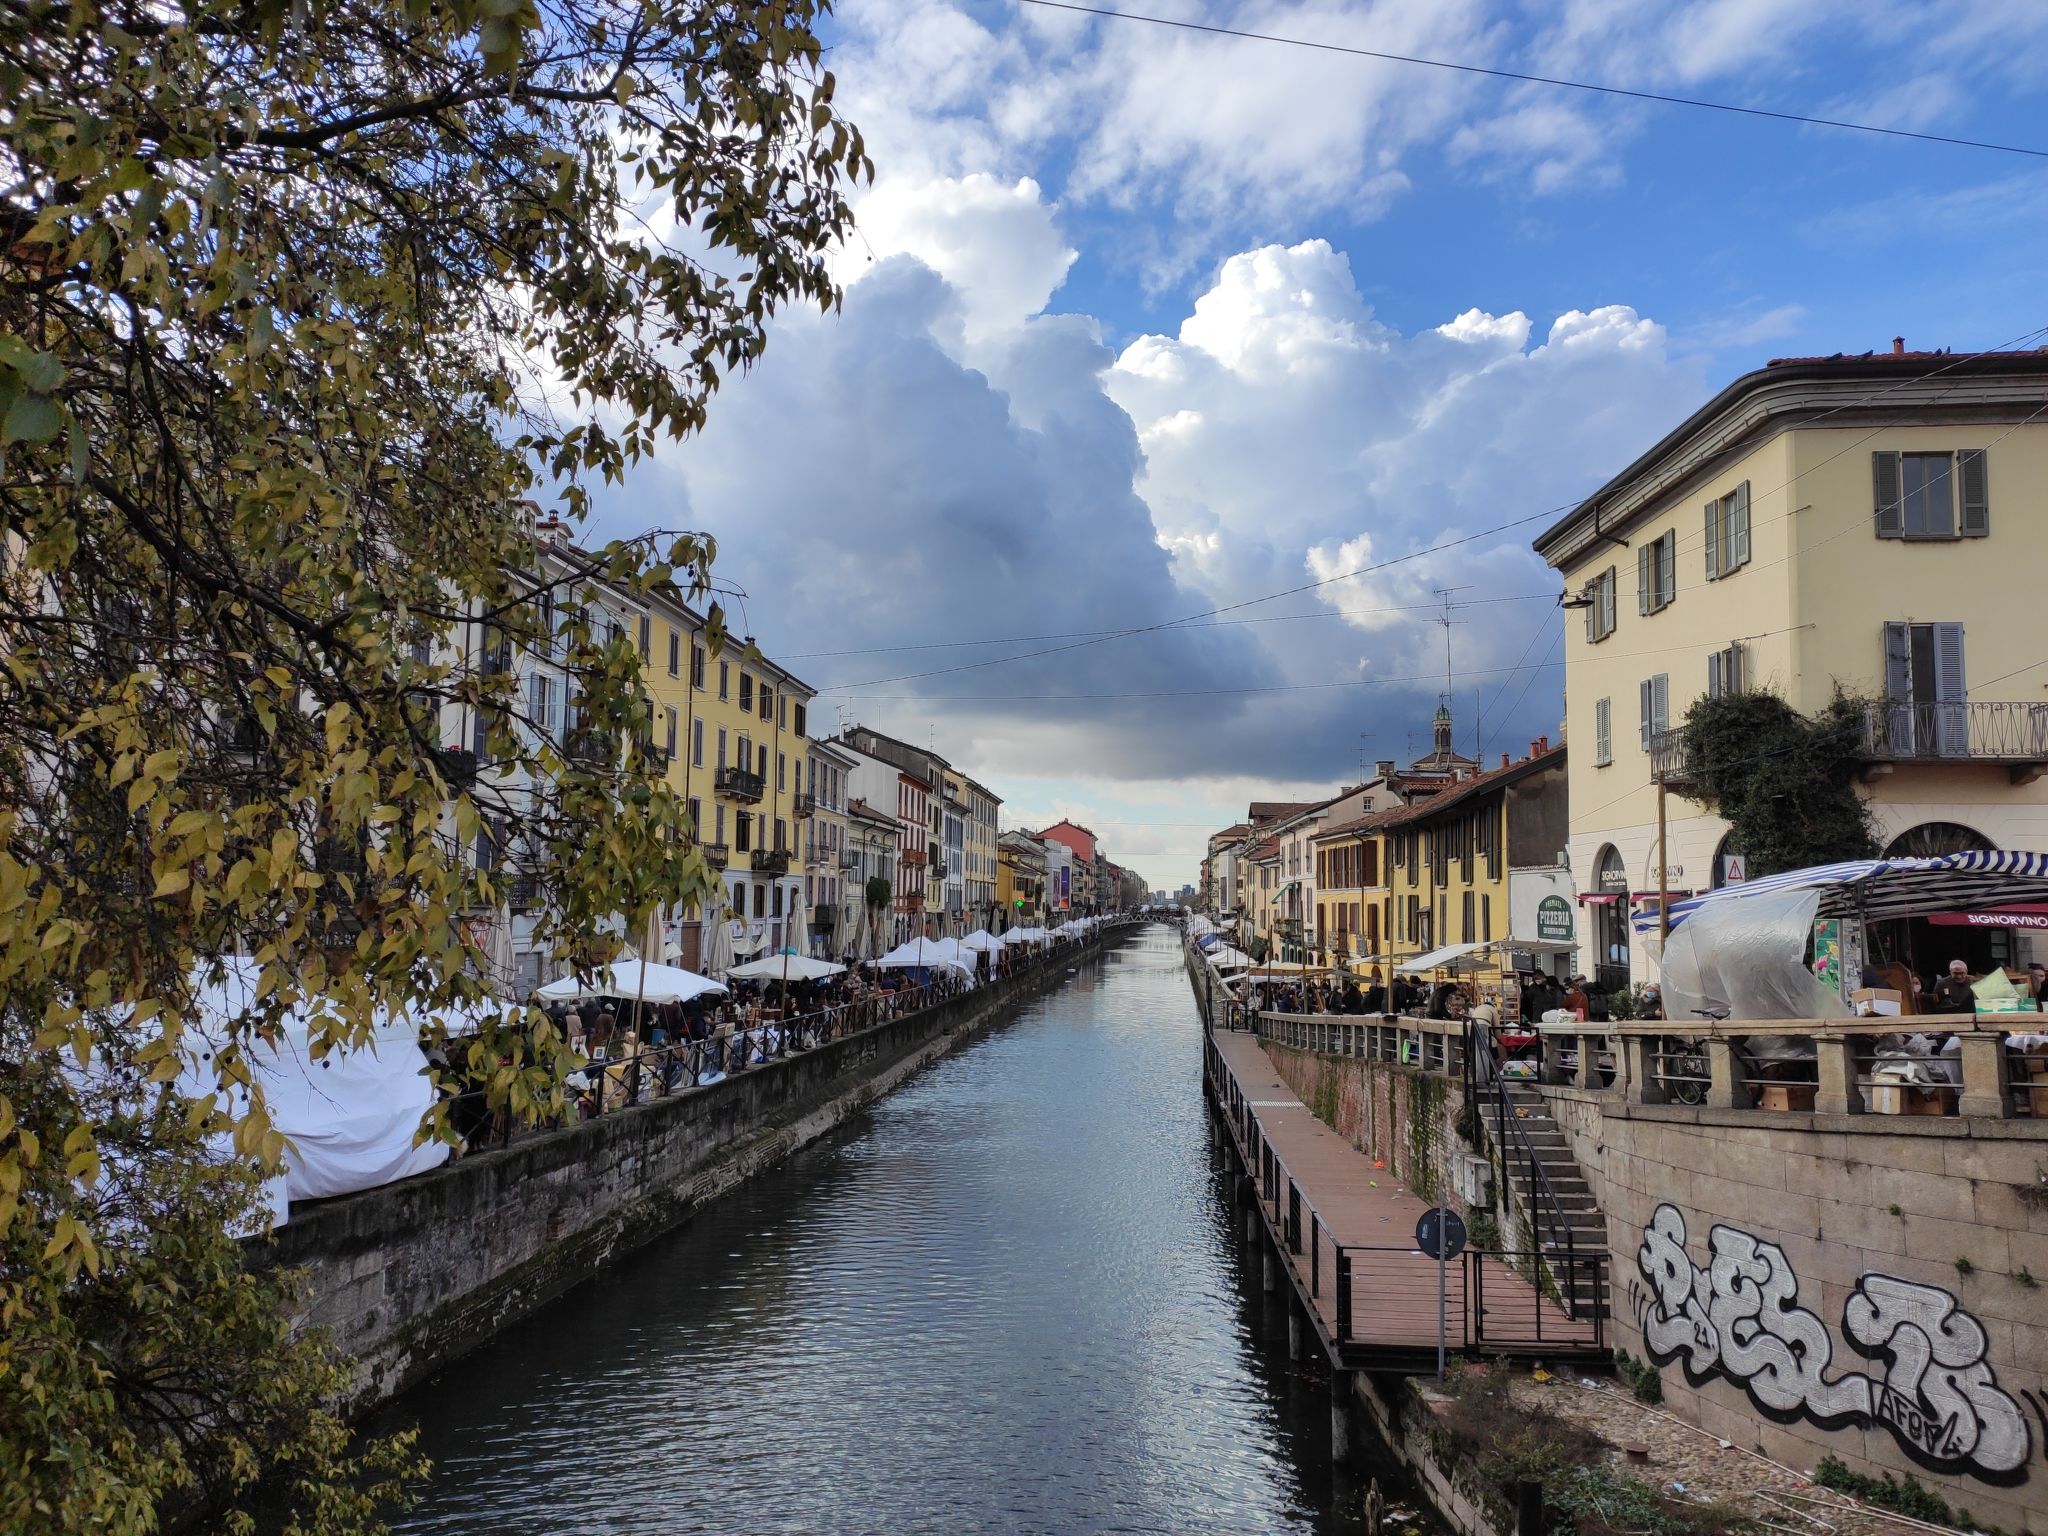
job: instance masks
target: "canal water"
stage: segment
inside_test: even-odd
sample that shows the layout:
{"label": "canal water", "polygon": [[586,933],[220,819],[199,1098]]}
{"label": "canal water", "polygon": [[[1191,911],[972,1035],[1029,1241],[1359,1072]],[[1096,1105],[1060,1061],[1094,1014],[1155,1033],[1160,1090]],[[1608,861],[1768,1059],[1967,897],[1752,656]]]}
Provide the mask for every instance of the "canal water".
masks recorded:
{"label": "canal water", "polygon": [[1212,1162],[1199,1085],[1199,1024],[1174,931],[1157,925],[1112,948],[826,1141],[601,1274],[392,1405],[380,1427],[415,1426],[436,1470],[400,1530],[425,1533],[546,1532],[1357,1532],[1358,1478],[1331,1475],[1327,1387],[1318,1372],[1285,1361],[1283,1315],[1261,1290]]}

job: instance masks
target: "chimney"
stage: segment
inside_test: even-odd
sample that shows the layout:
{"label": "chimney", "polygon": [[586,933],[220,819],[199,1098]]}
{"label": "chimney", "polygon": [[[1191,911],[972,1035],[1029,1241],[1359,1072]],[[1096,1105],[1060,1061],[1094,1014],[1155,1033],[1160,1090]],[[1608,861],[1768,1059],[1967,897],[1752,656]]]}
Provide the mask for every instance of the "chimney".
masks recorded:
{"label": "chimney", "polygon": [[1509,752],[1503,751],[1501,754],[1500,768],[1505,769],[1511,766],[1511,758]]}
{"label": "chimney", "polygon": [[1540,755],[1550,750],[1550,741],[1547,735],[1539,736],[1535,745],[1535,755]]}
{"label": "chimney", "polygon": [[1395,771],[1395,764],[1393,760],[1378,760],[1375,764],[1375,770],[1376,776],[1383,780],[1391,778]]}
{"label": "chimney", "polygon": [[1894,356],[1902,356],[1905,351],[1905,345],[1903,336],[1894,336],[1892,348]]}

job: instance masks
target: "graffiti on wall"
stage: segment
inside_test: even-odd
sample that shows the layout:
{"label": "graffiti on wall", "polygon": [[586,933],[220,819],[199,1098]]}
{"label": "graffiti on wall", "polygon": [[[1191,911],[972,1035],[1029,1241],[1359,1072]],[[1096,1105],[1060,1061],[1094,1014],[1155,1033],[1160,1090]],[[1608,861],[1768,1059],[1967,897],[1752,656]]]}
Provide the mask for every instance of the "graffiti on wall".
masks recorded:
{"label": "graffiti on wall", "polygon": [[1914,1460],[1931,1469],[2008,1485],[2026,1480],[2032,1451],[2031,1426],[2020,1404],[1999,1386],[1988,1362],[1985,1329],[1945,1290],[1880,1274],[1863,1274],[1843,1306],[1841,1336],[1870,1368],[1831,1374],[1834,1346],[1830,1330],[1817,1314],[1798,1305],[1800,1281],[1779,1246],[1724,1223],[1711,1227],[1707,1268],[1696,1267],[1686,1250],[1687,1230],[1680,1211],[1666,1202],[1656,1208],[1636,1259],[1646,1288],[1635,1300],[1647,1351],[1660,1366],[1678,1360],[1695,1386],[1717,1376],[1742,1387],[1759,1412],[1784,1423],[1807,1419],[1824,1428],[1881,1426]]}

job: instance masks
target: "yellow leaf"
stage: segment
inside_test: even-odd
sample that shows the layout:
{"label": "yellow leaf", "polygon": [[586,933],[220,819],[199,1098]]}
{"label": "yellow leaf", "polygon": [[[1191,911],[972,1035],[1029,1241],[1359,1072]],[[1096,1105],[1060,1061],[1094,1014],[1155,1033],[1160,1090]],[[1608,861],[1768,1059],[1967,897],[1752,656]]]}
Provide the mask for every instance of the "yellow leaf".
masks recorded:
{"label": "yellow leaf", "polygon": [[165,871],[159,878],[153,894],[159,899],[186,890],[190,884],[189,870],[180,868]]}

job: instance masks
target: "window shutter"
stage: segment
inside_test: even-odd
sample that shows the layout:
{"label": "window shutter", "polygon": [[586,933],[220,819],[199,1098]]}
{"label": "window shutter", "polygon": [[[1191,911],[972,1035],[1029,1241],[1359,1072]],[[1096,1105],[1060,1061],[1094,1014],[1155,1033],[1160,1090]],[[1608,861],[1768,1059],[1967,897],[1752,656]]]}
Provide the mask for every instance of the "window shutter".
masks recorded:
{"label": "window shutter", "polygon": [[1654,544],[1645,544],[1638,549],[1638,583],[1639,615],[1651,612],[1651,601],[1658,546]]}
{"label": "window shutter", "polygon": [[1674,530],[1659,540],[1656,546],[1658,554],[1658,593],[1660,606],[1670,603],[1675,597],[1676,534]]}
{"label": "window shutter", "polygon": [[1942,757],[1967,755],[1968,729],[1967,693],[1963,646],[1963,625],[1951,623],[1939,623],[1931,626],[1933,643],[1936,695],[1935,705],[1937,750]]}
{"label": "window shutter", "polygon": [[1961,488],[1961,509],[1960,530],[1962,537],[1983,537],[1988,535],[1988,450],[1970,449],[1957,452],[1957,464]]}
{"label": "window shutter", "polygon": [[1586,640],[1589,644],[1598,641],[1601,637],[1599,626],[1601,605],[1597,581],[1587,593],[1588,602],[1584,612]]}
{"label": "window shutter", "polygon": [[1911,674],[1911,641],[1909,624],[1887,621],[1883,627],[1885,674],[1885,694],[1888,699],[1909,702],[1912,697]]}
{"label": "window shutter", "polygon": [[1904,537],[1900,458],[1897,452],[1878,451],[1873,453],[1874,503],[1877,536],[1882,537]]}
{"label": "window shutter", "polygon": [[1654,704],[1654,695],[1652,681],[1646,678],[1639,685],[1640,744],[1644,751],[1648,751],[1653,730]]}
{"label": "window shutter", "polygon": [[1725,569],[1730,572],[1747,563],[1750,557],[1750,483],[1744,480],[1735,489],[1733,511],[1728,532],[1728,540],[1732,547],[1725,557]]}
{"label": "window shutter", "polygon": [[1963,646],[1964,626],[1958,623],[1942,623],[1932,625],[1936,676],[1936,700],[1942,703],[1962,703],[1967,701],[1967,693]]}
{"label": "window shutter", "polygon": [[1731,693],[1740,693],[1746,690],[1746,651],[1741,642],[1730,645],[1723,668],[1724,689]]}
{"label": "window shutter", "polygon": [[1709,655],[1707,694],[1710,699],[1716,699],[1722,696],[1725,689],[1723,671],[1725,652],[1716,652]]}
{"label": "window shutter", "polygon": [[1657,733],[1661,733],[1668,729],[1668,674],[1658,674],[1652,681],[1652,690],[1655,724],[1654,728]]}
{"label": "window shutter", "polygon": [[1705,572],[1708,580],[1717,579],[1721,573],[1719,502],[1710,500],[1705,505]]}
{"label": "window shutter", "polygon": [[1611,699],[1603,698],[1596,701],[1595,710],[1595,755],[1596,765],[1611,762]]}

